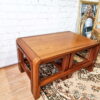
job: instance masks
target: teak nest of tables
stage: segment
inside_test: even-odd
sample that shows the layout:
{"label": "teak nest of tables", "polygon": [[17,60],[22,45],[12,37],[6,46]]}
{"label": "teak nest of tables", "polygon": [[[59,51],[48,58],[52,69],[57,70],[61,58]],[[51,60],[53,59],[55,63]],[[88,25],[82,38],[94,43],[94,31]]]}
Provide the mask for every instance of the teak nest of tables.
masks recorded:
{"label": "teak nest of tables", "polygon": [[[40,87],[41,87],[57,79],[65,77],[72,74],[74,72],[81,69],[81,68],[85,68],[89,70],[92,70],[94,64],[100,47],[100,45],[99,43],[95,41],[74,33],[67,31],[69,32],[60,32],[51,34],[47,34],[43,35],[34,36],[19,38],[17,40],[17,44],[19,67],[20,71],[23,72],[25,71],[29,77],[31,82],[31,90],[33,95],[35,99],[38,99],[40,96]],[[41,64],[49,63],[47,62],[53,63],[58,69],[60,71],[55,74],[45,78],[41,80],[40,77],[39,68]],[[75,55],[85,60],[82,61],[77,63],[74,63],[74,59]],[[81,52],[86,53],[85,56],[81,55],[80,51]]]}

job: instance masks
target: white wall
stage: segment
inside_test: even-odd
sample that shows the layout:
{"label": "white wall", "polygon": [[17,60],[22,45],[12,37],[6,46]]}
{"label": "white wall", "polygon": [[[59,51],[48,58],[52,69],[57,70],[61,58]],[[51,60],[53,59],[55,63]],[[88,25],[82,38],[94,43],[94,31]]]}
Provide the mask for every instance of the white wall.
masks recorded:
{"label": "white wall", "polygon": [[17,63],[16,43],[16,38],[24,36],[28,36],[33,35],[42,34],[54,32],[65,31],[69,30],[75,32],[76,30],[76,23],[77,19],[78,9],[79,0],[0,0],[0,67],[3,67],[12,64]]}

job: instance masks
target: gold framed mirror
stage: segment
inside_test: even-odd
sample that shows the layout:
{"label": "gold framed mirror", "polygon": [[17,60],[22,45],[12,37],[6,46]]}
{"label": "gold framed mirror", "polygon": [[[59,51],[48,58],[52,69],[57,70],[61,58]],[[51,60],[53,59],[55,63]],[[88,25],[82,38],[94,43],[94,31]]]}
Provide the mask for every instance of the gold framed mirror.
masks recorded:
{"label": "gold framed mirror", "polygon": [[94,23],[96,19],[97,10],[99,2],[99,0],[98,1],[88,0],[80,0],[80,4],[79,8],[80,6],[79,10],[80,8],[79,14],[80,18],[79,16],[79,29],[78,29],[80,34],[86,37],[91,38],[92,38],[92,30],[94,26]]}

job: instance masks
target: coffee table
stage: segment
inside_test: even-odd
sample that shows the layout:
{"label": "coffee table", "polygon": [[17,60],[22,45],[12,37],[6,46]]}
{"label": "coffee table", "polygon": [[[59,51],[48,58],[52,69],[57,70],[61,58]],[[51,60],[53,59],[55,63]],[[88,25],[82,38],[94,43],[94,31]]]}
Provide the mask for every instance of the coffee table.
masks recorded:
{"label": "coffee table", "polygon": [[[74,72],[81,69],[82,68],[86,68],[86,69],[91,71],[92,70],[98,53],[100,46],[100,44],[97,42],[93,40],[91,40],[80,35],[67,31],[69,32],[60,32],[51,34],[47,34],[43,35],[34,36],[19,38],[17,40],[18,59],[18,63],[20,71],[23,72],[25,71],[29,77],[30,78],[31,86],[31,90],[33,95],[35,99],[38,99],[40,96],[40,87],[41,87],[51,82],[60,78],[62,78],[72,74]],[[50,76],[40,79],[40,74],[39,69],[41,64],[45,64],[47,63],[51,63],[55,65],[59,71],[56,73]],[[75,63],[74,61],[75,55],[76,55],[84,60],[83,61]],[[85,56],[82,55],[86,54],[85,55]]]}

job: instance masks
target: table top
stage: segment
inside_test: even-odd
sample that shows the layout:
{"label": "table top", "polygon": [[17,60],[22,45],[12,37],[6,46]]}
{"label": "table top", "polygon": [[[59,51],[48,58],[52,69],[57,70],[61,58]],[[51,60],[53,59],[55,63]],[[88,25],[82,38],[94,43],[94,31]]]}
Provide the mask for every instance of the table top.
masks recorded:
{"label": "table top", "polygon": [[80,35],[67,31],[69,32],[61,32],[50,34],[41,35],[35,36],[25,37],[17,39],[17,44],[27,53],[28,51],[28,54],[26,55],[32,56],[34,53],[34,55],[39,57],[41,59],[48,59],[48,58],[62,54],[71,52],[77,50],[92,46],[97,45],[97,42],[93,40],[91,40]]}

